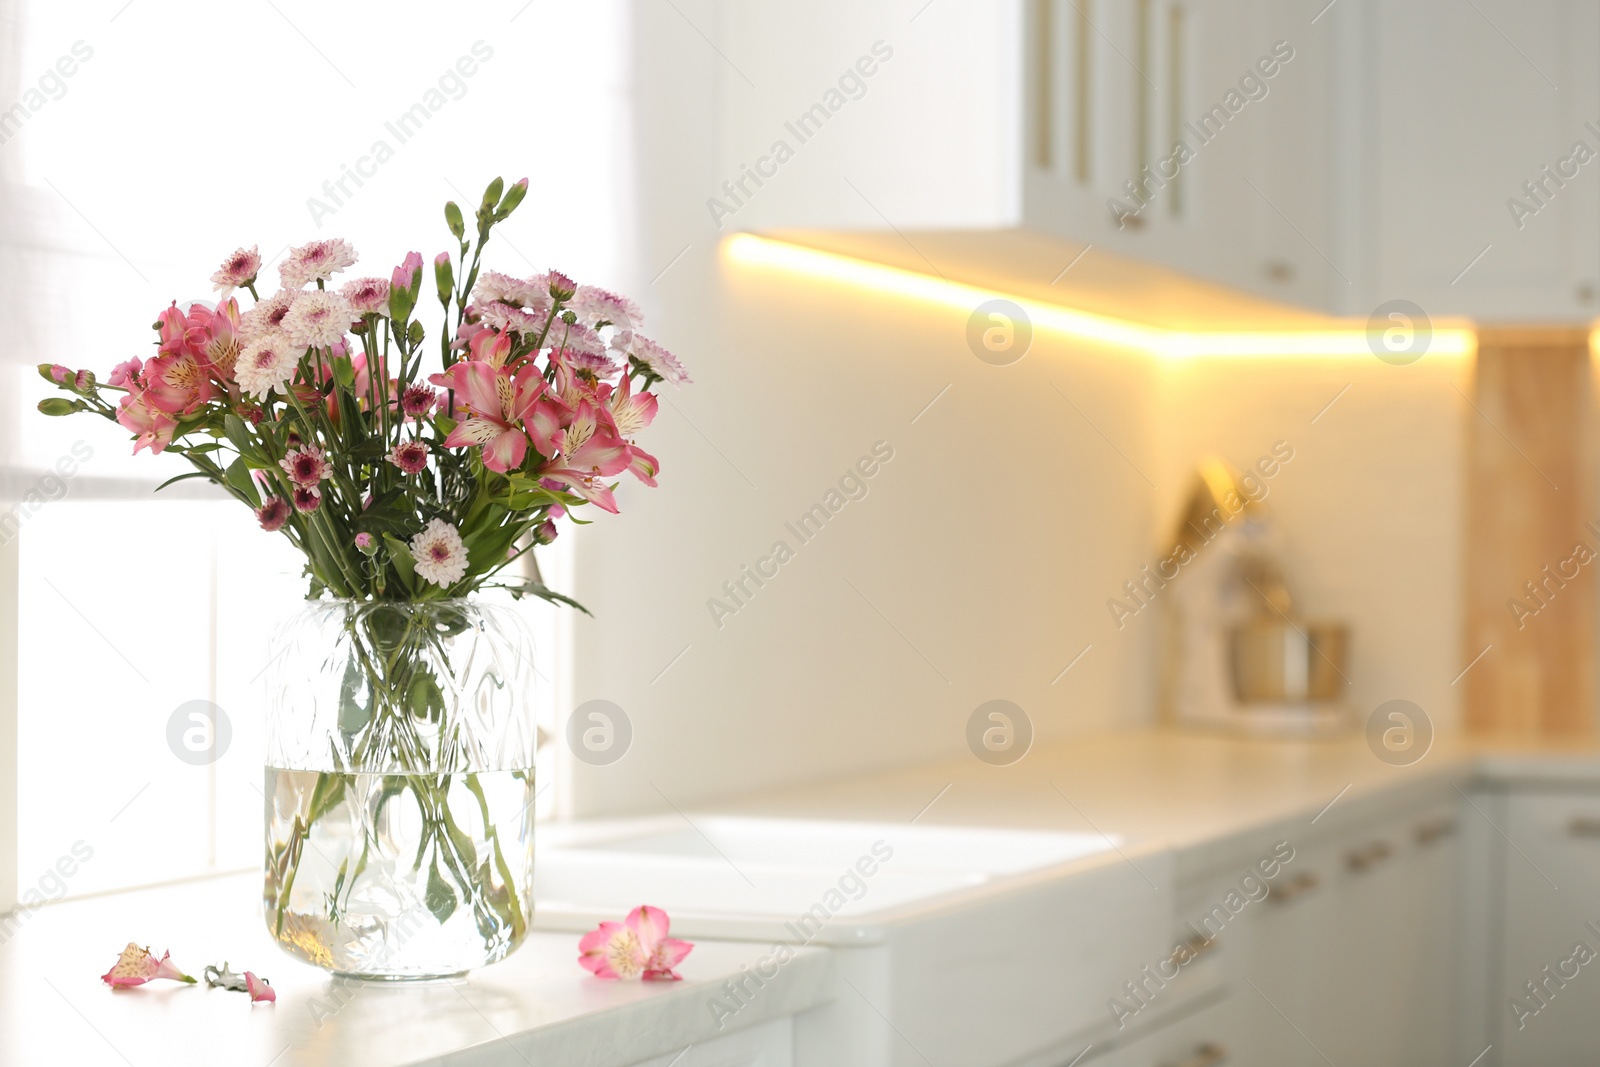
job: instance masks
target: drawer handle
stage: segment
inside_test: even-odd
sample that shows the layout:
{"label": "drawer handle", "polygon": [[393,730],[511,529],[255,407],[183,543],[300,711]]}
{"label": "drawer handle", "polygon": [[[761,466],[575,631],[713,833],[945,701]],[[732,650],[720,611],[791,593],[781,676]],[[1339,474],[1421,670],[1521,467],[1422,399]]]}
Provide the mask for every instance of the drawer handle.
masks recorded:
{"label": "drawer handle", "polygon": [[1227,1061],[1227,1049],[1223,1046],[1209,1041],[1196,1047],[1194,1054],[1171,1067],[1217,1067]]}
{"label": "drawer handle", "polygon": [[1387,841],[1378,841],[1351,852],[1346,857],[1346,866],[1350,871],[1360,873],[1370,869],[1391,857],[1393,850]]}
{"label": "drawer handle", "polygon": [[[1456,819],[1447,816],[1419,826],[1415,832],[1416,843],[1420,846],[1427,846],[1442,838],[1453,834],[1456,829]],[[1597,829],[1600,829],[1600,820],[1597,820]]]}
{"label": "drawer handle", "polygon": [[1169,957],[1169,962],[1175,967],[1182,967],[1215,950],[1219,943],[1218,938],[1195,934],[1184,941]]}
{"label": "drawer handle", "polygon": [[1600,837],[1600,818],[1589,816],[1574,816],[1569,824],[1568,831],[1570,836],[1587,838]]}
{"label": "drawer handle", "polygon": [[1287,882],[1272,888],[1267,900],[1282,904],[1286,904],[1320,887],[1320,878],[1312,872],[1303,872]]}

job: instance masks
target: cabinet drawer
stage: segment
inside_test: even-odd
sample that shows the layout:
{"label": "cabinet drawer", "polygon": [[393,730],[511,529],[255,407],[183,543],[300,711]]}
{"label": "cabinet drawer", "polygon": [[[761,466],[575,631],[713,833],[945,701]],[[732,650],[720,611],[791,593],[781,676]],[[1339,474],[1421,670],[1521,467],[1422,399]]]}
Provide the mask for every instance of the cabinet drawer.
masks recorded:
{"label": "cabinet drawer", "polygon": [[1237,1028],[1232,1019],[1236,1002],[1229,997],[1115,1050],[1108,1056],[1096,1062],[1099,1067],[1246,1067],[1233,1055],[1231,1036]]}

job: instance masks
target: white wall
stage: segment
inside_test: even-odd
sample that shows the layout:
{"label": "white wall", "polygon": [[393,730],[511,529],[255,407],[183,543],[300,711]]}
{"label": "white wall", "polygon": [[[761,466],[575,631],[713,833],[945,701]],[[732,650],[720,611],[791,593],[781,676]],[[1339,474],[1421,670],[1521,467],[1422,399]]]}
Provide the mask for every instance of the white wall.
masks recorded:
{"label": "white wall", "polygon": [[[650,440],[664,464],[660,491],[623,490],[624,516],[585,528],[577,540],[578,594],[598,616],[576,621],[574,702],[603,697],[624,707],[636,731],[629,755],[609,767],[573,766],[569,810],[578,814],[679,806],[738,791],[965,753],[965,720],[979,703],[1000,696],[1022,705],[1044,739],[1153,717],[1158,617],[1150,613],[1118,632],[1105,602],[1163,546],[1197,458],[1215,450],[1242,466],[1285,439],[1297,456],[1271,484],[1295,590],[1309,615],[1348,619],[1355,634],[1352,700],[1361,708],[1401,695],[1454,722],[1459,651],[1460,450],[1470,363],[1431,359],[1400,369],[1369,359],[1153,361],[1040,334],[1029,357],[1007,369],[983,365],[965,346],[965,314],[722,263],[717,241],[736,228],[852,218],[850,178],[897,227],[923,220],[930,190],[948,178],[925,154],[943,152],[978,221],[1004,216],[1006,175],[961,157],[964,145],[994,151],[1001,137],[978,138],[964,105],[944,131],[923,128],[938,106],[896,96],[893,78],[961,45],[914,2],[847,17],[836,3],[793,17],[710,1],[634,6],[640,238],[638,278],[650,329],[687,360],[697,384],[671,390]],[[876,38],[894,41],[895,59],[719,231],[705,201],[765,147],[767,126],[780,128]],[[786,528],[880,439],[896,450],[862,500],[847,504],[813,543],[800,547]],[[718,628],[706,603],[782,538],[798,549],[793,560]],[[903,133],[909,165],[852,174],[853,144]],[[990,25],[970,43],[977,50],[999,45]],[[1347,382],[1352,388],[1312,426],[1310,421]],[[987,25],[953,7],[950,25]],[[1050,684],[1086,644],[1094,646],[1066,676]],[[950,390],[914,424],[910,420],[948,384]],[[855,221],[884,226],[870,205]]]}

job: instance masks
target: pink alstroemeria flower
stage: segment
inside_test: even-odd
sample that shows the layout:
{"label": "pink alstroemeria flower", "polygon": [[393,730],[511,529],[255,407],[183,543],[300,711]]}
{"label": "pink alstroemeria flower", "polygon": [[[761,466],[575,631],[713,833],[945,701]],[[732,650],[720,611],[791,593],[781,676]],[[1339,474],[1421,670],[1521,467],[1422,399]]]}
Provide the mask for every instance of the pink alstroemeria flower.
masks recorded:
{"label": "pink alstroemeria flower", "polygon": [[244,976],[247,989],[252,1003],[263,1002],[276,1002],[276,994],[269,982],[250,971],[245,971]]}
{"label": "pink alstroemeria flower", "polygon": [[545,391],[546,385],[537,368],[531,364],[514,374],[507,368],[498,369],[484,362],[474,360],[455,364],[444,373],[431,376],[429,380],[435,385],[452,390],[457,394],[457,401],[470,415],[455,427],[444,442],[447,447],[480,446],[485,467],[503,474],[519,466],[525,457],[529,438],[523,426],[524,419]]}
{"label": "pink alstroemeria flower", "polygon": [[102,978],[105,983],[114,987],[129,987],[141,985],[155,979],[168,979],[192,984],[197,981],[170,963],[169,953],[164,953],[158,961],[149,950],[129,942],[116,963]]}
{"label": "pink alstroemeria flower", "polygon": [[136,389],[121,398],[116,418],[117,422],[135,435],[134,453],[147,448],[154,454],[159,454],[172,442],[178,423],[172,415],[151,405],[148,401],[146,390]]}
{"label": "pink alstroemeria flower", "polygon": [[670,919],[664,910],[650,906],[640,906],[631,911],[624,922],[603,922],[580,940],[580,964],[598,977],[606,979],[639,978],[649,981],[676,981],[682,978],[673,969],[694,947],[691,943],[668,937]]}
{"label": "pink alstroemeria flower", "polygon": [[559,456],[538,471],[538,477],[561,483],[604,510],[614,514],[618,511],[613,495],[602,479],[619,473],[631,465],[630,448],[617,434],[609,413],[605,408],[585,400],[579,403],[571,422],[555,435],[554,442]]}
{"label": "pink alstroemeria flower", "polygon": [[630,462],[627,469],[643,483],[652,487],[656,486],[655,475],[659,470],[659,461],[633,443],[634,437],[652,422],[657,412],[658,402],[656,396],[647,392],[633,394],[631,376],[625,375],[616,388],[612,389],[607,400],[607,405],[619,435],[628,442]]}

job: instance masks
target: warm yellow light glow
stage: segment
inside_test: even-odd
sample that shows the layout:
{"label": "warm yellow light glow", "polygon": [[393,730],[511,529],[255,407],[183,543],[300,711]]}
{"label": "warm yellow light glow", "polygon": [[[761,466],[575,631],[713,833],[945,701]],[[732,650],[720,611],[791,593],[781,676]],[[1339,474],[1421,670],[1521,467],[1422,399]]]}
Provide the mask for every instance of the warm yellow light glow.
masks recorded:
{"label": "warm yellow light glow", "polygon": [[[752,234],[736,234],[727,239],[723,247],[729,260],[740,265],[764,267],[944,306],[966,313],[985,300],[1008,299],[1023,307],[1035,328],[1169,358],[1205,356],[1373,356],[1365,322],[1343,328],[1308,330],[1237,331],[1172,330],[1078,310]],[[1429,355],[1462,356],[1476,353],[1476,334],[1468,328],[1436,329],[1427,350]]]}

